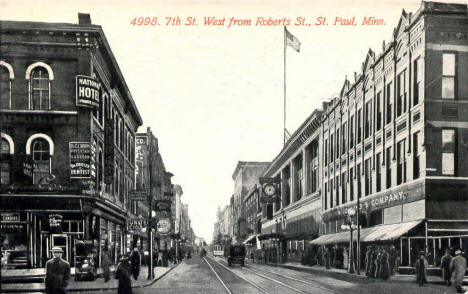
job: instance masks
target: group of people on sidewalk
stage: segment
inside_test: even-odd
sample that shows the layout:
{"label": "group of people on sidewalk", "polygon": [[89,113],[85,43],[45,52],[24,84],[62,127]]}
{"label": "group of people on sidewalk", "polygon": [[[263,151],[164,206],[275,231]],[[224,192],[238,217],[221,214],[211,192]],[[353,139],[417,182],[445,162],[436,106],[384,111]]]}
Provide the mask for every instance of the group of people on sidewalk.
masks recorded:
{"label": "group of people on sidewalk", "polygon": [[[462,286],[467,267],[467,262],[466,258],[462,254],[462,250],[455,250],[455,257],[452,257],[451,252],[448,248],[441,260],[442,277],[446,285],[446,286],[450,287],[452,284],[451,280],[453,278],[456,289],[458,293],[466,293]],[[421,287],[423,283],[427,283],[425,274],[425,270],[427,267],[427,261],[424,252],[422,251],[416,263],[417,281]]]}
{"label": "group of people on sidewalk", "polygon": [[379,246],[374,244],[367,247],[365,257],[365,273],[368,278],[373,278],[386,280],[390,278],[397,270],[399,266],[399,257],[394,245],[386,246]]}

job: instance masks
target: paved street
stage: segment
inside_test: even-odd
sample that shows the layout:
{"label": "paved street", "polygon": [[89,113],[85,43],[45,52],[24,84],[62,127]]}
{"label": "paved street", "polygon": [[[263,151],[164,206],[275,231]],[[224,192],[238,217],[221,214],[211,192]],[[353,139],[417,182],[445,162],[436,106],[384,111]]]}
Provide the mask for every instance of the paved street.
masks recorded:
{"label": "paved street", "polygon": [[[408,278],[404,280],[397,278],[385,281],[370,279],[348,275],[338,278],[325,274],[316,274],[267,265],[247,264],[245,268],[238,266],[229,269],[224,259],[208,257],[204,260],[198,257],[186,260],[158,281],[149,287],[133,289],[133,293],[166,293],[170,294],[205,293],[277,293],[281,294],[298,293],[307,293],[312,294],[327,293],[377,293],[381,294],[388,293],[455,293],[455,289],[446,287],[440,284],[431,284],[420,287],[414,283],[412,279]],[[87,293],[116,293],[112,291],[86,292]]]}

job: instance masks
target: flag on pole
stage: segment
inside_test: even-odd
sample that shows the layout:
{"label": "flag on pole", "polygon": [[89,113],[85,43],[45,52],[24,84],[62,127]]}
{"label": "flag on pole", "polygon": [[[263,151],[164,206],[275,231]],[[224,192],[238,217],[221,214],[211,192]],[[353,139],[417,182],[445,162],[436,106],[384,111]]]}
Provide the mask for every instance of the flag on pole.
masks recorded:
{"label": "flag on pole", "polygon": [[291,47],[298,52],[300,52],[300,46],[301,44],[297,38],[288,31],[286,27],[284,27],[285,31],[286,43],[286,45]]}

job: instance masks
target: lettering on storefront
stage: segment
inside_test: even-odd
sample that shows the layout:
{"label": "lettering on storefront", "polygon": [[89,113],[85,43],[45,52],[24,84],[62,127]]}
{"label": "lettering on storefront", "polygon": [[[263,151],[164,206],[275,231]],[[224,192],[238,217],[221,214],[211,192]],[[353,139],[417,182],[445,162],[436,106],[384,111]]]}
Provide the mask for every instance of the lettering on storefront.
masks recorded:
{"label": "lettering on storefront", "polygon": [[136,217],[134,218],[130,218],[126,220],[127,231],[134,233],[141,232],[142,228],[147,226],[147,223],[145,218],[140,217]]}
{"label": "lettering on storefront", "polygon": [[155,204],[156,211],[171,211],[171,201],[169,200],[157,200],[156,199]]}
{"label": "lettering on storefront", "polygon": [[20,220],[20,214],[15,212],[10,212],[12,213],[2,213],[0,216],[1,222],[4,223],[15,222],[19,222]]}
{"label": "lettering on storefront", "polygon": [[76,105],[81,106],[88,107],[96,109],[99,108],[101,97],[101,84],[95,80],[90,77],[81,75],[76,75]]}
{"label": "lettering on storefront", "polygon": [[52,214],[50,215],[49,216],[49,231],[55,233],[62,233],[61,225],[62,225],[63,216],[58,214]]}
{"label": "lettering on storefront", "polygon": [[[406,203],[411,202],[422,199],[424,196],[421,183],[418,186],[409,188],[407,187],[398,191],[392,192],[388,192],[385,194],[376,196],[368,197],[368,199],[362,199],[360,202],[360,209],[361,213],[369,213],[376,210]],[[342,207],[335,208],[329,211],[324,212],[322,216],[323,220],[326,222],[342,218],[342,217],[347,216],[347,211],[351,206],[347,205]],[[356,209],[356,205],[352,206]]]}
{"label": "lettering on storefront", "polygon": [[77,179],[90,178],[92,174],[91,173],[91,166],[92,150],[90,142],[69,142],[69,150],[70,178],[73,179]]}

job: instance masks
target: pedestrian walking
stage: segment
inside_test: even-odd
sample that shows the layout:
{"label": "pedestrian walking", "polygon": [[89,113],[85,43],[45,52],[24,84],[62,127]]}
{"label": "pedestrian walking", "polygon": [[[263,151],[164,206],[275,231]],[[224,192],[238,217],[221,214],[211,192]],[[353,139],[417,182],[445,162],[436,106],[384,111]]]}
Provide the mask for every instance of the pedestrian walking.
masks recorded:
{"label": "pedestrian walking", "polygon": [[131,271],[133,276],[135,280],[137,280],[139,275],[141,263],[141,257],[137,247],[135,247],[132,252],[130,257],[131,263]]}
{"label": "pedestrian walking", "polygon": [[428,268],[428,263],[425,257],[425,252],[421,251],[419,255],[419,257],[416,261],[415,265],[416,275],[416,282],[417,282],[419,286],[423,286],[423,284],[427,283],[426,272],[427,266]]}
{"label": "pedestrian walking", "polygon": [[442,257],[441,262],[442,277],[447,287],[451,286],[451,272],[450,265],[452,260],[452,256],[450,254],[450,250],[448,249],[445,250],[445,255]]}
{"label": "pedestrian walking", "polygon": [[101,259],[101,265],[103,272],[104,280],[106,284],[110,279],[110,266],[112,263],[108,253],[108,249],[104,249]]}
{"label": "pedestrian walking", "polygon": [[390,272],[390,276],[393,276],[396,270],[397,262],[397,258],[398,258],[396,250],[394,245],[391,245],[389,249],[388,256]]}
{"label": "pedestrian walking", "polygon": [[458,293],[464,293],[464,291],[462,287],[463,281],[467,266],[467,262],[465,258],[462,254],[461,250],[456,250],[455,253],[456,256],[451,260],[450,267],[454,281],[455,286]]}
{"label": "pedestrian walking", "polygon": [[132,294],[131,281],[130,275],[131,271],[131,266],[130,264],[127,256],[122,256],[120,259],[115,272],[115,278],[118,279],[118,294]]}
{"label": "pedestrian walking", "polygon": [[59,247],[53,247],[51,251],[54,257],[45,263],[45,268],[46,272],[44,281],[47,294],[62,294],[66,293],[66,289],[70,276],[70,264],[66,260],[62,259],[63,250]]}
{"label": "pedestrian walking", "polygon": [[384,248],[383,247],[380,257],[380,278],[384,280],[387,280],[390,276],[390,272],[389,255],[386,249]]}
{"label": "pedestrian walking", "polygon": [[330,269],[330,253],[328,248],[325,248],[324,255],[323,253],[324,258],[324,262],[325,262],[326,269]]}
{"label": "pedestrian walking", "polygon": [[348,249],[346,246],[343,251],[343,268],[346,270],[348,270],[349,266],[349,260]]}
{"label": "pedestrian walking", "polygon": [[368,245],[366,249],[365,260],[365,274],[367,277],[371,277],[370,272],[371,274],[371,262],[373,246],[371,244],[369,247]]}

